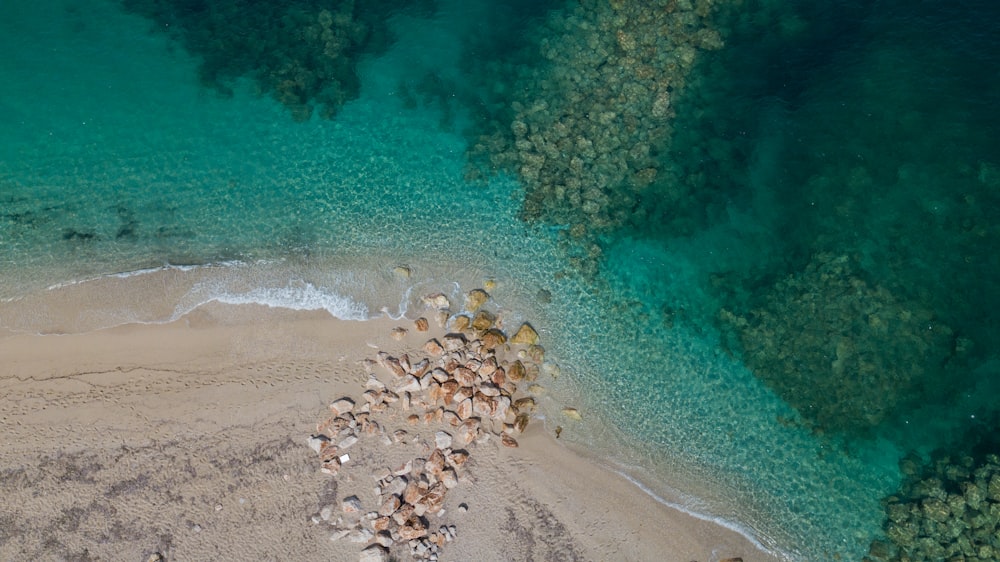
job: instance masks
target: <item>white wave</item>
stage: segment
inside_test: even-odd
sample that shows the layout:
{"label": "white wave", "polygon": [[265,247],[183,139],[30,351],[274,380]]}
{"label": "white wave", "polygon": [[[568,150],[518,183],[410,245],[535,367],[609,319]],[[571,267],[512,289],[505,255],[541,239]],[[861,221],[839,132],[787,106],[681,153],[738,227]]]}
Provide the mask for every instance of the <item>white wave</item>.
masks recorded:
{"label": "white wave", "polygon": [[212,296],[190,309],[191,310],[209,302],[216,302],[235,305],[256,304],[276,308],[282,308],[294,310],[325,310],[333,317],[344,320],[366,320],[370,318],[367,306],[347,297],[309,283],[304,283],[298,286],[293,286],[270,288],[257,288],[241,293],[224,293]]}

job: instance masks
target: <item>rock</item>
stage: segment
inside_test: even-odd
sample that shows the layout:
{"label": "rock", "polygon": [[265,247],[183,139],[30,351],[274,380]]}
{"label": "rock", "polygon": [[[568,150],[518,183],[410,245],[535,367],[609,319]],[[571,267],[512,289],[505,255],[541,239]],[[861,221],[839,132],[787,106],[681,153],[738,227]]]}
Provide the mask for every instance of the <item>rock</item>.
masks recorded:
{"label": "rock", "polygon": [[361,528],[350,531],[346,538],[348,541],[356,543],[365,543],[371,540],[374,535],[372,531],[366,528]]}
{"label": "rock", "polygon": [[396,388],[396,392],[400,393],[407,392],[413,393],[421,391],[421,385],[419,380],[412,375],[406,375],[400,385]]}
{"label": "rock", "polygon": [[347,536],[351,531],[347,529],[342,529],[334,532],[330,537],[330,541],[337,541]]}
{"label": "rock", "polygon": [[513,406],[514,410],[519,413],[533,413],[536,408],[536,403],[533,397],[523,397],[514,401]]}
{"label": "rock", "polygon": [[388,550],[380,544],[372,544],[361,551],[359,559],[359,562],[389,562],[390,559]]}
{"label": "rock", "polygon": [[495,357],[491,356],[483,360],[478,370],[478,374],[484,377],[488,378],[492,376],[498,369],[498,365]]}
{"label": "rock", "polygon": [[482,335],[481,340],[483,347],[489,350],[494,349],[506,343],[506,337],[503,332],[496,328],[491,328]]}
{"label": "rock", "polygon": [[388,530],[391,524],[391,518],[388,516],[380,516],[373,521],[373,529],[376,531],[383,531]]}
{"label": "rock", "polygon": [[352,411],[355,404],[353,400],[345,397],[332,402],[329,407],[334,416],[339,416]]}
{"label": "rock", "polygon": [[468,293],[467,293],[465,301],[465,309],[471,312],[474,312],[479,309],[482,305],[486,303],[489,298],[489,294],[485,291],[481,289],[474,289]]}
{"label": "rock", "polygon": [[461,467],[467,461],[469,457],[469,453],[463,450],[454,451],[446,455],[447,459],[449,465],[456,468]]}
{"label": "rock", "polygon": [[528,355],[534,362],[539,363],[543,363],[544,361],[545,350],[542,346],[538,345],[531,345],[528,349]]}
{"label": "rock", "polygon": [[392,519],[399,525],[403,525],[415,512],[417,508],[413,504],[405,503],[392,515]]}
{"label": "rock", "polygon": [[376,544],[386,548],[390,548],[394,542],[390,532],[386,530],[383,530],[375,534],[375,540]]}
{"label": "rock", "polygon": [[728,558],[720,559],[719,562],[743,562],[743,559],[740,557],[732,557]]}
{"label": "rock", "polygon": [[407,462],[392,471],[394,476],[406,476],[412,472],[413,460],[408,460]]}
{"label": "rock", "polygon": [[311,449],[318,454],[319,454],[326,445],[330,440],[327,436],[323,435],[314,435],[308,439],[308,444]]}
{"label": "rock", "polygon": [[539,395],[544,393],[546,389],[542,386],[537,384],[532,384],[528,386],[527,391],[533,394]]}
{"label": "rock", "polygon": [[343,450],[347,449],[352,446],[358,442],[358,437],[354,435],[349,435],[341,440],[338,445],[338,450]]}
{"label": "rock", "polygon": [[511,338],[511,343],[515,344],[534,345],[538,343],[539,339],[539,335],[529,323],[523,323],[516,333]]}
{"label": "rock", "polygon": [[582,415],[576,408],[566,407],[561,410],[562,414],[568,418],[578,421],[582,419]]}
{"label": "rock", "polygon": [[429,327],[428,321],[425,317],[421,317],[416,319],[414,323],[416,330],[420,332],[424,332],[428,331]]}
{"label": "rock", "polygon": [[366,389],[371,390],[378,392],[383,392],[386,388],[385,384],[380,381],[377,377],[370,373],[365,385]]}
{"label": "rock", "polygon": [[399,476],[392,479],[386,486],[384,492],[385,493],[402,497],[402,495],[408,485],[408,478],[404,476]]}
{"label": "rock", "polygon": [[389,357],[382,361],[386,369],[396,377],[402,377],[406,375],[406,369],[402,365],[398,359]]}
{"label": "rock", "polygon": [[488,396],[481,392],[476,392],[472,399],[473,413],[484,418],[491,416],[493,409],[492,403]]}
{"label": "rock", "polygon": [[407,328],[400,327],[396,327],[391,330],[390,334],[393,339],[397,341],[401,341],[405,337],[408,332]]}
{"label": "rock", "polygon": [[507,447],[512,448],[516,448],[519,446],[516,440],[510,436],[506,434],[501,434],[501,444]]}
{"label": "rock", "polygon": [[480,385],[479,389],[482,394],[489,397],[495,397],[501,394],[499,387],[491,382]]}
{"label": "rock", "polygon": [[490,380],[495,386],[502,387],[507,383],[506,373],[503,369],[497,368],[492,374],[489,378]]}
{"label": "rock", "polygon": [[412,516],[400,528],[398,532],[401,539],[407,541],[421,538],[427,535],[427,529],[425,524],[420,517]]}
{"label": "rock", "polygon": [[496,316],[484,310],[480,310],[475,315],[471,323],[472,328],[480,332],[484,332],[492,327],[496,319]]}
{"label": "rock", "polygon": [[432,339],[427,341],[423,347],[423,350],[430,355],[435,357],[440,356],[444,353],[444,348],[436,339]]}
{"label": "rock", "polygon": [[400,507],[401,503],[399,496],[392,495],[384,501],[378,510],[378,514],[383,517],[392,515]]}
{"label": "rock", "polygon": [[448,489],[452,489],[458,485],[458,478],[453,468],[449,468],[442,471],[440,478],[440,480],[444,485]]}
{"label": "rock", "polygon": [[463,387],[471,387],[477,382],[477,377],[474,371],[465,367],[459,367],[454,371],[454,376],[459,385]]}
{"label": "rock", "polygon": [[405,502],[409,504],[413,504],[419,500],[423,493],[420,489],[419,484],[415,481],[410,481],[404,491],[402,497]]}
{"label": "rock", "polygon": [[470,444],[479,436],[480,422],[475,419],[466,419],[458,429],[457,434],[460,439],[466,444]]}
{"label": "rock", "polygon": [[435,434],[435,444],[438,449],[446,449],[451,447],[452,441],[452,436],[448,433],[444,431],[437,431]]}
{"label": "rock", "polygon": [[449,333],[442,338],[442,344],[445,350],[450,351],[455,351],[465,346],[467,342],[465,336],[459,333]]}
{"label": "rock", "polygon": [[435,321],[439,327],[444,328],[446,325],[450,316],[450,311],[447,309],[440,309],[434,314]]}
{"label": "rock", "polygon": [[525,368],[523,364],[520,360],[515,360],[506,370],[506,375],[509,380],[516,382],[522,381],[525,377]]}
{"label": "rock", "polygon": [[422,301],[428,308],[441,309],[445,309],[450,308],[450,301],[443,293],[434,293],[423,297]]}
{"label": "rock", "polygon": [[458,507],[459,514],[460,513],[466,513],[468,510],[468,505],[464,503],[461,503]]}
{"label": "rock", "polygon": [[394,275],[401,279],[408,279],[412,276],[412,271],[410,267],[406,265],[400,265],[393,268]]}
{"label": "rock", "polygon": [[517,415],[514,422],[514,426],[516,430],[520,433],[524,432],[529,422],[529,417],[527,413],[522,413]]}
{"label": "rock", "polygon": [[360,512],[362,506],[360,501],[360,499],[353,495],[343,499],[341,503],[342,511],[345,513],[355,513]]}
{"label": "rock", "polygon": [[454,427],[458,426],[462,421],[455,412],[450,410],[446,410],[443,415],[443,421]]}
{"label": "rock", "polygon": [[500,420],[506,419],[507,416],[511,408],[511,402],[509,396],[500,396],[494,399],[494,410],[492,414],[493,418]]}
{"label": "rock", "polygon": [[444,469],[446,461],[444,453],[441,449],[435,449],[424,463],[424,470],[429,474],[438,477]]}
{"label": "rock", "polygon": [[456,413],[459,418],[464,421],[472,416],[473,410],[473,403],[471,398],[466,398],[459,403],[456,409]]}

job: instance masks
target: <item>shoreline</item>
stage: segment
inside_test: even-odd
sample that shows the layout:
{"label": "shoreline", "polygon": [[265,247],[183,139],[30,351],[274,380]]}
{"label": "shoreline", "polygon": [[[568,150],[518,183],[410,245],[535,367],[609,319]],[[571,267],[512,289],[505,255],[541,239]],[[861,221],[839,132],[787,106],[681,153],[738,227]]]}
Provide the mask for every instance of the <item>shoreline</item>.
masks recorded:
{"label": "shoreline", "polygon": [[[70,335],[50,336],[7,333],[0,335],[0,350],[12,367],[1,381],[0,424],[11,438],[0,451],[11,508],[0,517],[2,556],[65,557],[84,552],[106,558],[162,553],[166,559],[199,557],[226,547],[228,552],[267,557],[275,545],[294,549],[294,558],[354,559],[361,546],[327,539],[309,520],[328,502],[339,502],[361,478],[330,485],[305,443],[326,404],[341,394],[359,397],[364,388],[364,372],[357,364],[379,349],[390,350],[419,343],[415,340],[395,341],[388,333],[402,322],[383,317],[361,322],[334,319],[324,311],[302,312],[251,305],[206,305],[168,324],[135,324]],[[475,449],[469,473],[477,485],[460,484],[452,495],[470,507],[466,515],[447,509],[459,531],[441,559],[533,545],[526,557],[574,551],[584,559],[603,559],[631,548],[637,559],[702,560],[741,556],[744,560],[777,560],[736,531],[671,507],[601,461],[559,443],[534,419],[513,451],[488,443]],[[515,527],[530,533],[500,549],[508,534],[501,529]],[[247,544],[243,532],[228,535],[246,523],[262,534]],[[351,469],[368,470],[379,460],[361,456]],[[247,504],[254,504],[254,518],[238,517]],[[159,456],[177,461],[144,469]],[[122,455],[136,455],[136,465],[122,466]],[[101,524],[110,511],[113,522]]]}

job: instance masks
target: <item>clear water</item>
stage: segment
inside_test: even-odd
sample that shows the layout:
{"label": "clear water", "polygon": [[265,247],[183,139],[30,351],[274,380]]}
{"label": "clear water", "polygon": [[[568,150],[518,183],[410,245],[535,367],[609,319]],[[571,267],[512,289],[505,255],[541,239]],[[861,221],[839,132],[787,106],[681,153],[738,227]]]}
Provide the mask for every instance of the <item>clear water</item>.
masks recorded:
{"label": "clear water", "polygon": [[[897,463],[906,454],[946,447],[992,408],[996,327],[990,311],[997,297],[996,219],[1000,171],[997,96],[996,53],[990,5],[943,8],[843,2],[830,12],[793,3],[754,3],[720,16],[730,47],[702,58],[678,104],[673,150],[661,157],[685,176],[702,178],[681,206],[661,206],[654,185],[643,214],[602,238],[603,256],[596,278],[577,277],[556,235],[563,225],[527,224],[521,218],[522,190],[516,177],[503,175],[485,183],[465,181],[467,137],[484,113],[474,90],[489,81],[468,65],[470,44],[484,63],[502,54],[543,11],[509,2],[503,10],[485,2],[442,2],[390,18],[386,44],[358,60],[359,91],[330,119],[299,120],[248,76],[232,79],[227,93],[205,86],[199,55],[156,23],[109,1],[44,0],[0,5],[0,269],[0,326],[44,332],[82,331],[127,322],[167,321],[211,300],[327,310],[344,319],[405,314],[426,291],[468,289],[489,277],[499,281],[493,297],[512,323],[528,316],[540,329],[561,376],[546,375],[543,410],[554,425],[564,404],[579,407],[586,417],[563,435],[586,445],[671,503],[730,525],[791,560],[860,559],[885,520],[880,499],[896,490],[901,478]],[[741,361],[718,311],[749,309],[774,281],[797,273],[819,251],[856,255],[862,276],[909,301],[922,303],[976,344],[940,399],[912,406],[863,435],[814,433],[790,404]],[[410,279],[392,273],[402,263],[413,268]]]}

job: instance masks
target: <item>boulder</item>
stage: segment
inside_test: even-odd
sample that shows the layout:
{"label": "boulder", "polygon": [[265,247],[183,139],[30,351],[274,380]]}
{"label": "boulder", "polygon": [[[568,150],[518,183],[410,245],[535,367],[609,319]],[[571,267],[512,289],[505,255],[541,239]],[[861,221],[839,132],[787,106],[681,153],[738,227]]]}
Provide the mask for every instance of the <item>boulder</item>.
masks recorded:
{"label": "boulder", "polygon": [[420,517],[412,516],[401,526],[398,532],[401,539],[407,541],[418,539],[427,536],[427,526]]}
{"label": "boulder", "polygon": [[438,449],[446,449],[451,447],[452,441],[452,436],[448,433],[444,431],[437,431],[435,434],[435,444]]}
{"label": "boulder", "polygon": [[577,409],[569,407],[562,408],[562,414],[571,419],[578,421],[582,419],[582,415]]}
{"label": "boulder", "polygon": [[486,350],[491,350],[503,345],[506,341],[506,337],[503,332],[496,328],[491,328],[484,333],[481,338],[482,345]]}
{"label": "boulder", "polygon": [[520,360],[515,360],[506,370],[506,377],[510,380],[516,382],[522,381],[525,377],[525,368],[523,364]]}
{"label": "boulder", "polygon": [[407,328],[400,327],[396,327],[391,330],[390,334],[393,339],[397,341],[401,341],[405,337],[408,332]]}
{"label": "boulder", "polygon": [[459,333],[449,333],[442,338],[442,344],[445,350],[450,351],[455,351],[465,346],[467,342],[465,336]]}
{"label": "boulder", "polygon": [[472,415],[473,411],[473,403],[471,398],[466,398],[459,403],[456,409],[456,413],[461,420],[467,420]]}
{"label": "boulder", "polygon": [[315,435],[309,438],[308,443],[309,447],[316,452],[318,455],[330,440],[327,436],[323,435]]}
{"label": "boulder", "polygon": [[341,503],[342,511],[345,513],[356,513],[360,511],[362,506],[360,500],[355,496],[353,495],[343,499]]}
{"label": "boulder", "polygon": [[388,562],[390,559],[388,550],[380,544],[372,544],[361,551],[359,559],[359,562]]}
{"label": "boulder", "polygon": [[529,323],[523,323],[516,333],[511,338],[510,342],[514,344],[535,345],[539,342],[539,335]]}
{"label": "boulder", "polygon": [[483,332],[491,328],[496,320],[496,316],[489,312],[484,310],[479,310],[472,319],[471,325],[473,329],[478,331]]}
{"label": "boulder", "polygon": [[443,293],[435,293],[424,296],[422,300],[426,307],[436,309],[445,309],[450,308],[450,301]]}
{"label": "boulder", "polygon": [[416,330],[420,332],[426,332],[429,328],[429,324],[428,320],[424,317],[420,317],[414,321],[414,325]]}
{"label": "boulder", "polygon": [[397,495],[392,495],[384,501],[378,510],[378,514],[383,517],[390,516],[400,507],[401,503],[400,499]]}
{"label": "boulder", "polygon": [[509,435],[505,434],[501,434],[501,444],[507,447],[512,448],[516,448],[519,446],[516,440]]}
{"label": "boulder", "polygon": [[444,352],[444,348],[436,339],[432,339],[427,341],[423,347],[423,350],[430,355],[436,357],[442,355]]}
{"label": "boulder", "polygon": [[477,378],[475,372],[468,368],[464,367],[459,367],[455,369],[454,376],[459,385],[463,387],[471,387],[477,382]]}
{"label": "boulder", "polygon": [[448,468],[443,470],[440,477],[440,480],[444,485],[447,489],[452,489],[458,485],[458,479],[456,474],[453,468]]}
{"label": "boulder", "polygon": [[352,411],[355,404],[353,400],[345,397],[332,402],[329,407],[334,416],[339,416]]}
{"label": "boulder", "polygon": [[465,303],[465,307],[468,311],[473,312],[477,310],[488,301],[490,295],[481,289],[474,289],[466,294]]}

